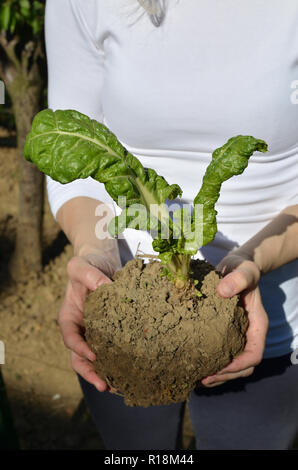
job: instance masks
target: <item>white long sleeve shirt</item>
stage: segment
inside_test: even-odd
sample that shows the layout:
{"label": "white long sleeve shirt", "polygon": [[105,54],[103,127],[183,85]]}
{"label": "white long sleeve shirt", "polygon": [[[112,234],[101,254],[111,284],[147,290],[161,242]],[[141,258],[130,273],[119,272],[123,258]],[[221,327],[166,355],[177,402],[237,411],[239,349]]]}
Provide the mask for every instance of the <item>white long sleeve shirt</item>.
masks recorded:
{"label": "white long sleeve shirt", "polygon": [[[75,109],[105,123],[130,152],[137,156],[144,166],[153,168],[170,183],[178,183],[183,191],[183,202],[191,204],[199,189],[213,150],[226,142],[228,138],[240,134],[251,135],[265,140],[269,146],[269,153],[253,155],[244,173],[224,183],[216,208],[218,212],[218,232],[214,241],[199,251],[197,257],[203,257],[215,265],[229,250],[244,243],[267,224],[285,207],[298,203],[298,128],[298,72],[298,2],[294,0],[249,0],[176,0],[170,1],[163,26],[156,28],[135,0],[47,0],[46,19],[46,40],[49,74],[49,107],[53,109]],[[263,302],[269,316],[270,325],[264,357],[281,356],[298,347],[298,261],[294,261],[262,277],[260,284]],[[70,198],[86,196],[108,203],[112,202],[101,184],[90,178],[63,185],[48,178],[48,195],[53,214]],[[142,252],[153,253],[149,233],[126,229],[124,236],[131,253],[135,253],[139,241]]]}

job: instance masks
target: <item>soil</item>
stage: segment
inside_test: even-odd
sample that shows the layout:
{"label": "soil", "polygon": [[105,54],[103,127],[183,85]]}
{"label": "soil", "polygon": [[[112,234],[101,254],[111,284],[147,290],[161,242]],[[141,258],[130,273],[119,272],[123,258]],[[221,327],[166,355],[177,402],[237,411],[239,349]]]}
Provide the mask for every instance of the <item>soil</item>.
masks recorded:
{"label": "soil", "polygon": [[[19,439],[21,449],[82,450],[99,450],[105,448],[85,405],[76,375],[71,368],[69,351],[64,347],[57,321],[57,316],[64,294],[67,280],[66,265],[72,254],[72,250],[53,218],[46,199],[43,232],[43,254],[44,270],[39,276],[30,274],[26,283],[15,284],[10,281],[8,273],[8,264],[14,248],[17,219],[18,184],[18,171],[15,133],[0,128],[0,307],[0,339],[5,345],[5,364],[1,368],[13,414],[14,422]],[[194,440],[188,410],[186,409],[183,431],[183,448],[194,448]]]}
{"label": "soil", "polygon": [[86,303],[85,314],[86,339],[97,357],[96,368],[99,375],[122,394],[127,405],[138,406],[163,405],[185,401],[198,382],[203,378],[220,370],[245,348],[245,334],[248,322],[245,312],[240,305],[238,296],[228,299],[221,298],[215,290],[221,277],[210,264],[200,260],[192,261],[193,277],[199,281],[196,287],[191,282],[186,290],[178,290],[166,276],[162,276],[162,264],[156,260],[145,264],[140,258],[128,262],[122,270],[115,273],[114,283],[103,285],[89,295]]}

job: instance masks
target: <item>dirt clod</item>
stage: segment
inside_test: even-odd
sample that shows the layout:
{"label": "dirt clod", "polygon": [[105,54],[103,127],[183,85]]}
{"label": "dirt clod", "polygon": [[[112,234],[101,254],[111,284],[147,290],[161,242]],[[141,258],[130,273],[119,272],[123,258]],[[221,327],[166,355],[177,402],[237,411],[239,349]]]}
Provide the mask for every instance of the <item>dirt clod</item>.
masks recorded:
{"label": "dirt clod", "polygon": [[[198,280],[196,287],[192,284],[184,291],[178,290],[166,276],[161,277],[162,267],[158,261],[152,261],[146,264],[140,258],[128,262],[122,270],[115,273],[113,283],[103,285],[89,295],[85,307],[86,340],[97,357],[95,366],[100,377],[106,380],[124,396],[125,404],[132,406],[144,406],[168,404],[185,401],[199,380],[222,369],[238,354],[242,351],[245,345],[245,334],[248,322],[244,310],[239,304],[239,296],[228,299],[221,298],[216,291],[220,276],[209,263],[198,260],[192,261],[193,277]],[[198,288],[203,296],[197,296]]]}

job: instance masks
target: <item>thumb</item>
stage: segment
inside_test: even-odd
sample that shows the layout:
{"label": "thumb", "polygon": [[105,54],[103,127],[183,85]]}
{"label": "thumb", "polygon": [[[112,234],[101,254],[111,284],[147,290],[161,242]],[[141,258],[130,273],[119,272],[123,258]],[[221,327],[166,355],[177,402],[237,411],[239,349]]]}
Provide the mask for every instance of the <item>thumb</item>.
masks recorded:
{"label": "thumb", "polygon": [[260,275],[258,268],[253,262],[247,261],[233,271],[227,274],[219,283],[217,287],[217,291],[220,296],[229,298],[239,293],[248,288],[253,288],[257,285]]}
{"label": "thumb", "polygon": [[77,282],[88,288],[91,291],[95,290],[98,286],[104,283],[111,283],[112,281],[99,269],[95,267],[89,263],[83,258],[76,256],[71,259],[68,264],[67,268],[68,274],[72,282]]}

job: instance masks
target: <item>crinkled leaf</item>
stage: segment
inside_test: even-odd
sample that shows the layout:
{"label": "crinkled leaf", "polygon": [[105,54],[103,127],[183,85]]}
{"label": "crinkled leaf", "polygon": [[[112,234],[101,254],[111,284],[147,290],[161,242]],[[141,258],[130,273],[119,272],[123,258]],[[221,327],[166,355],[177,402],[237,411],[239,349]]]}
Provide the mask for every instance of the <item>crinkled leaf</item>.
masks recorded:
{"label": "crinkled leaf", "polygon": [[[58,110],[54,112],[49,109],[40,112],[34,119],[31,130],[26,139],[25,152],[25,157],[37,165],[41,171],[60,183],[68,183],[77,179],[91,177],[104,184],[107,191],[117,204],[121,197],[119,205],[123,208],[128,208],[133,205],[141,205],[153,214],[157,211],[159,221],[166,222],[169,218],[169,214],[164,204],[166,199],[173,199],[182,194],[180,187],[176,184],[170,185],[152,169],[145,169],[138,159],[127,151],[112,132],[104,125],[75,110]],[[133,217],[128,210],[129,226],[133,226]],[[147,219],[143,215],[143,220]]]}
{"label": "crinkled leaf", "polygon": [[9,28],[11,19],[11,5],[8,3],[4,3],[0,8],[0,29],[1,31],[6,30]]}
{"label": "crinkled leaf", "polygon": [[[203,245],[210,243],[216,235],[217,229],[215,204],[219,197],[222,183],[235,175],[239,175],[244,171],[248,164],[248,160],[255,151],[263,152],[267,152],[267,145],[263,140],[257,139],[251,136],[245,136],[239,135],[228,140],[227,143],[213,152],[211,162],[206,170],[201,188],[194,201],[194,205],[199,204],[203,204]],[[194,212],[193,223],[196,224],[196,216]]]}

